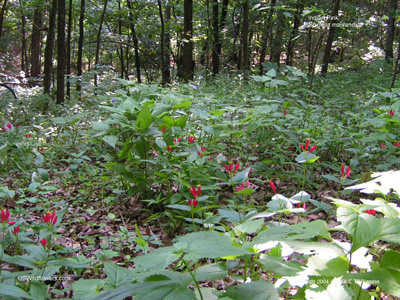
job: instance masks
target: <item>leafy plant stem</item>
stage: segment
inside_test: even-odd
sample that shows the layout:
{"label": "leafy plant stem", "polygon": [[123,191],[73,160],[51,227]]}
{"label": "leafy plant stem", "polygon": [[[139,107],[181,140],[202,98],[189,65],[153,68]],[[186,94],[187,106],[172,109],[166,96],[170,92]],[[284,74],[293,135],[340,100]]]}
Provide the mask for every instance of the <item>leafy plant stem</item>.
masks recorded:
{"label": "leafy plant stem", "polygon": [[182,261],[192,278],[198,290],[201,300],[204,300],[201,292],[200,287],[193,273],[188,266],[187,262],[183,259],[182,260]]}

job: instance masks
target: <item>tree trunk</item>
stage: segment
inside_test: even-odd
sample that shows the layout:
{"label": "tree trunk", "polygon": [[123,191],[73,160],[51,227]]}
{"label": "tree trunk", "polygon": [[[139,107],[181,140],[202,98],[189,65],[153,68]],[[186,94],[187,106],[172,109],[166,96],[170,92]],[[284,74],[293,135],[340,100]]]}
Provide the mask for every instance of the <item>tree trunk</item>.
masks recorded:
{"label": "tree trunk", "polygon": [[[100,49],[101,33],[104,20],[106,12],[107,4],[108,4],[108,0],[105,0],[103,10],[100,21],[99,28],[97,36],[96,48],[95,61],[95,70],[97,70],[99,62],[100,54]],[[95,86],[97,86],[97,73],[95,73]],[[129,1],[128,2],[129,4]]]}
{"label": "tree trunk", "polygon": [[131,2],[129,1],[127,1],[127,3],[129,11],[130,24],[134,46],[136,71],[136,74],[138,83],[141,83],[141,71],[140,62],[139,49],[139,45],[135,29],[135,22],[133,18],[133,14]]}
{"label": "tree trunk", "polygon": [[58,52],[57,67],[57,99],[56,104],[60,104],[64,102],[65,94],[65,80],[66,56],[65,33],[65,4],[66,0],[58,0],[58,9],[57,32],[57,48]]}
{"label": "tree trunk", "polygon": [[41,41],[41,37],[42,15],[42,8],[40,7],[36,7],[34,11],[34,15],[32,32],[31,53],[31,72],[30,76],[33,77],[37,77],[40,73],[40,57]]}
{"label": "tree trunk", "polygon": [[164,53],[165,59],[164,57],[165,63],[165,67],[164,72],[166,79],[166,83],[171,83],[170,61],[170,54],[169,56],[170,50],[170,31],[171,11],[171,6],[168,0],[167,1],[164,8],[164,23],[166,27],[164,31],[164,42],[165,44],[164,49],[165,49]]}
{"label": "tree trunk", "polygon": [[395,18],[397,6],[397,0],[389,0],[389,5],[387,33],[386,39],[385,56],[385,60],[388,62],[392,60],[393,58],[393,47],[395,31]]}
{"label": "tree trunk", "polygon": [[303,0],[297,0],[296,9],[294,16],[293,28],[292,29],[290,38],[288,43],[287,50],[286,65],[288,65],[292,66],[294,58],[294,48],[296,36],[298,35],[298,29],[300,26],[301,19],[300,18],[301,15],[304,7]]}
{"label": "tree trunk", "polygon": [[[125,75],[125,68],[124,53],[124,49],[121,43],[119,46],[119,50],[117,47],[117,51],[120,61],[120,68],[121,68],[120,72],[120,76],[122,79],[126,78]],[[118,33],[121,38],[122,36],[122,17],[120,16],[118,20]],[[121,1],[118,1],[118,8],[120,12],[122,9],[121,5]]]}
{"label": "tree trunk", "polygon": [[3,28],[4,18],[6,10],[7,5],[7,1],[9,0],[4,0],[4,1],[0,10],[0,37],[1,39]]}
{"label": "tree trunk", "polygon": [[77,91],[81,91],[81,86],[82,66],[83,49],[84,31],[84,27],[85,7],[85,0],[81,0],[80,16],[79,23],[79,36],[78,47],[77,68],[77,74],[78,78],[77,85]]}
{"label": "tree trunk", "polygon": [[340,5],[340,0],[335,0],[331,15],[331,21],[328,35],[326,44],[323,58],[323,62],[321,70],[321,74],[326,74],[328,70],[328,67],[331,54],[331,50],[335,34],[335,29],[336,29],[335,25],[337,22],[337,18]]}
{"label": "tree trunk", "polygon": [[276,62],[280,67],[280,60],[282,51],[283,35],[285,28],[285,16],[282,11],[282,9],[279,9],[277,13],[277,19],[275,29],[276,27],[275,37],[273,37],[273,39],[271,43],[271,54],[270,61],[272,62]]}
{"label": "tree trunk", "polygon": [[212,20],[212,30],[213,36],[212,57],[212,64],[213,74],[214,76],[218,74],[219,72],[220,57],[220,53],[218,53],[218,45],[220,44],[219,37],[219,9],[218,0],[213,0],[212,3],[212,13],[213,11]]}
{"label": "tree trunk", "polygon": [[26,30],[25,32],[26,24],[26,20],[25,13],[24,15],[25,10],[23,6],[22,0],[19,0],[20,7],[21,11],[21,57],[21,70],[26,74],[24,75],[28,76],[27,57],[27,47]]}
{"label": "tree trunk", "polygon": [[66,61],[67,65],[66,69],[67,79],[67,88],[66,95],[67,93],[67,98],[70,99],[71,89],[70,83],[71,77],[71,45],[72,39],[71,41],[72,35],[72,4],[73,6],[72,0],[69,0],[69,4],[68,21],[68,26],[67,45],[67,57]]}
{"label": "tree trunk", "polygon": [[193,0],[184,0],[184,30],[183,61],[183,78],[186,83],[190,80],[193,80],[194,73],[193,54],[193,26],[192,22],[193,16]]}
{"label": "tree trunk", "polygon": [[242,35],[242,39],[241,44],[242,42],[243,63],[243,70],[247,72],[250,68],[250,62],[248,42],[249,28],[249,0],[244,0],[243,7],[243,16]]}
{"label": "tree trunk", "polygon": [[265,62],[266,55],[267,49],[267,45],[270,35],[271,32],[273,28],[273,23],[272,21],[275,8],[276,4],[276,0],[271,0],[271,5],[270,10],[267,21],[266,22],[265,28],[262,35],[262,46],[260,56],[259,67],[260,71],[260,75],[263,75],[264,69],[263,63]]}
{"label": "tree trunk", "polygon": [[56,23],[57,7],[57,0],[53,0],[52,5],[50,12],[49,19],[49,26],[46,43],[44,62],[44,78],[43,82],[44,90],[44,94],[50,94],[51,85],[51,81],[53,70],[53,54],[54,50],[55,30]]}
{"label": "tree trunk", "polygon": [[162,0],[158,0],[159,16],[160,14],[161,30],[160,36],[161,42],[160,48],[161,62],[162,84],[162,86],[166,86],[167,82],[168,83],[166,74],[165,73],[166,66],[165,51],[166,53],[165,44],[165,26],[163,12],[161,1]]}

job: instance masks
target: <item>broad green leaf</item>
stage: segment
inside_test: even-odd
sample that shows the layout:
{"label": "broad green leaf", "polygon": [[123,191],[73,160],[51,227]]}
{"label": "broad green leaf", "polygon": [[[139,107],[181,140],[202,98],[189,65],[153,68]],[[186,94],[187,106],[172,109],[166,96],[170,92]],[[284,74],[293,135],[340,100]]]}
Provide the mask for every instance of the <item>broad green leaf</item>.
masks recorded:
{"label": "broad green leaf", "polygon": [[260,230],[264,223],[264,221],[263,219],[260,219],[256,220],[248,220],[243,223],[240,224],[233,228],[236,234],[242,233],[240,234],[250,234],[258,232]]}
{"label": "broad green leaf", "polygon": [[105,281],[101,279],[81,279],[71,284],[74,294],[73,299],[85,300],[89,300],[96,299],[100,292],[101,288],[105,285]]}
{"label": "broad green leaf", "polygon": [[130,284],[114,290],[103,292],[96,296],[96,300],[123,300],[127,298],[132,296],[134,292],[137,285],[133,284]]}
{"label": "broad green leaf", "polygon": [[35,300],[46,300],[47,298],[47,285],[43,282],[38,281],[34,281],[30,283],[30,293]]}
{"label": "broad green leaf", "polygon": [[169,208],[181,210],[186,211],[190,211],[193,209],[188,205],[182,205],[178,204],[174,204],[172,205],[168,205],[167,207]]}
{"label": "broad green leaf", "polygon": [[237,212],[237,211],[226,209],[219,209],[218,212],[222,218],[226,219],[227,221],[235,223],[236,222],[240,222],[244,220],[245,220],[245,218],[242,213]]}
{"label": "broad green leaf", "polygon": [[400,253],[390,250],[386,252],[385,252],[382,257],[380,267],[384,268],[384,267],[392,269],[396,269],[400,271]]}
{"label": "broad green leaf", "polygon": [[383,240],[383,241],[395,243],[400,244],[400,219],[396,218],[397,219],[389,219],[379,218],[380,226],[380,230],[379,234],[376,238],[376,240]]}
{"label": "broad green leaf", "polygon": [[82,262],[81,262],[76,258],[78,257],[73,257],[69,258],[64,258],[57,260],[50,260],[48,263],[48,265],[58,266],[62,266],[72,268],[90,268],[91,266],[86,263]]}
{"label": "broad green leaf", "polygon": [[93,122],[93,126],[92,124],[94,130],[99,131],[107,131],[110,127],[110,125],[104,122]]}
{"label": "broad green leaf", "polygon": [[185,251],[186,252],[185,259],[195,261],[201,258],[219,258],[231,256],[235,256],[248,255],[252,253],[237,247],[233,246],[231,241],[229,237],[225,235],[221,235],[214,231],[208,231],[206,232],[201,232],[191,233],[177,239],[179,242],[186,243],[187,247]]}
{"label": "broad green leaf", "polygon": [[373,216],[363,213],[361,215],[352,208],[344,207],[338,207],[337,212],[338,220],[341,221],[346,232],[351,235],[351,239],[353,246],[351,252],[355,251],[361,247],[367,245],[378,237],[381,228],[379,220]]}
{"label": "broad green leaf", "polygon": [[188,108],[192,105],[193,101],[187,101],[185,102],[184,102],[177,104],[172,107],[172,109],[176,110],[177,109],[184,109]]}
{"label": "broad green leaf", "polygon": [[151,148],[151,147],[148,141],[144,138],[140,138],[136,141],[135,148],[138,152],[141,158],[145,158],[146,157],[148,152]]}
{"label": "broad green leaf", "polygon": [[113,136],[107,135],[108,136],[104,136],[103,135],[102,140],[105,142],[115,149],[116,144],[118,140],[118,137],[117,136]]}
{"label": "broad green leaf", "polygon": [[162,119],[164,123],[167,128],[171,128],[174,124],[174,118],[170,116],[164,116]]}
{"label": "broad green leaf", "polygon": [[269,77],[276,77],[276,73],[275,69],[270,69],[265,75]]}
{"label": "broad green leaf", "polygon": [[4,283],[3,282],[0,286],[0,295],[3,296],[14,297],[14,299],[35,299],[25,291],[22,289],[12,284]]}
{"label": "broad green leaf", "polygon": [[104,269],[107,275],[107,279],[105,280],[107,283],[115,288],[117,288],[127,284],[132,283],[135,281],[134,275],[135,271],[131,269],[129,269],[123,268],[115,264],[110,261],[108,261],[104,263]]}
{"label": "broad green leaf", "polygon": [[49,180],[49,174],[47,170],[46,169],[38,168],[38,171],[42,180],[46,182],[47,181]]}
{"label": "broad green leaf", "polygon": [[339,277],[347,274],[349,266],[349,262],[346,257],[340,256],[332,258],[331,256],[324,253],[319,254],[310,257],[307,264],[306,274],[311,275],[327,277]]}
{"label": "broad green leaf", "polygon": [[143,269],[143,271],[147,271],[162,270],[168,267],[172,263],[180,258],[181,254],[173,247],[165,247],[163,248],[156,249],[149,253],[145,255],[136,257],[132,260],[135,262],[136,269],[137,268]]}
{"label": "broad green leaf", "polygon": [[182,129],[184,129],[186,125],[186,122],[187,116],[180,116],[182,117],[178,117],[175,122],[175,126],[179,126]]}
{"label": "broad green leaf", "polygon": [[148,128],[151,124],[153,119],[153,117],[150,111],[149,105],[146,103],[142,110],[140,112],[137,118],[136,122],[137,128],[141,131]]}
{"label": "broad green leaf", "polygon": [[267,271],[271,271],[282,276],[295,276],[300,272],[304,269],[303,268],[302,265],[298,262],[296,261],[292,261],[288,262],[283,260],[283,258],[264,254],[256,261],[258,262],[264,266],[263,270]]}
{"label": "broad green leaf", "polygon": [[200,267],[196,270],[195,277],[197,281],[216,280],[225,278],[228,273],[225,262],[220,262],[218,263],[210,264]]}
{"label": "broad green leaf", "polygon": [[243,184],[241,183],[245,182],[248,177],[249,171],[250,173],[250,168],[246,168],[245,170],[237,173],[232,179],[233,184],[238,185]]}
{"label": "broad green leaf", "polygon": [[266,281],[262,279],[261,280],[229,287],[226,290],[226,295],[230,298],[234,300],[279,300],[280,298],[277,291],[272,283]]}

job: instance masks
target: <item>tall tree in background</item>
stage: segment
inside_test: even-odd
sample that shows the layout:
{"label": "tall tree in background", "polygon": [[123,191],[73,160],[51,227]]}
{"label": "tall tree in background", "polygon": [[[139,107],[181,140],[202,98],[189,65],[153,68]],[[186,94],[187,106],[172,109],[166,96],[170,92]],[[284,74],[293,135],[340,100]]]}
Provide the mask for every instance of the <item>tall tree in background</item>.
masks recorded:
{"label": "tall tree in background", "polygon": [[78,47],[77,68],[77,74],[78,78],[77,85],[77,91],[81,91],[81,86],[82,66],[83,51],[84,31],[84,27],[85,7],[85,0],[81,0],[80,14],[79,23],[79,36]]}
{"label": "tall tree in background", "polygon": [[22,0],[19,0],[21,19],[21,69],[27,76],[28,74],[28,63],[27,47],[26,28],[26,21],[25,10],[24,5]]}
{"label": "tall tree in background", "polygon": [[6,10],[8,0],[4,0],[2,6],[0,10],[0,37],[1,39],[3,28],[4,18]]}
{"label": "tall tree in background", "polygon": [[171,83],[170,61],[170,54],[169,56],[170,50],[170,32],[171,12],[171,6],[169,0],[165,3],[164,14],[164,22],[165,26],[164,35],[164,41],[165,45],[164,49],[165,49],[164,53],[165,67],[164,73],[166,78],[166,83]]}
{"label": "tall tree in background", "polygon": [[66,60],[65,25],[65,14],[66,6],[65,4],[66,0],[58,0],[58,7],[57,30],[57,51],[58,55],[57,62],[57,98],[56,103],[59,104],[63,103],[65,98],[65,77]]}
{"label": "tall tree in background", "polygon": [[244,0],[243,4],[242,2],[243,15],[242,34],[241,41],[243,57],[243,69],[244,71],[248,71],[250,67],[249,46],[248,47],[249,26],[249,0]]}
{"label": "tall tree in background", "polygon": [[385,60],[390,62],[393,58],[393,47],[395,31],[395,18],[397,6],[397,0],[389,0],[388,18],[387,29],[386,41],[385,54]]}
{"label": "tall tree in background", "polygon": [[278,66],[280,65],[280,61],[282,50],[283,39],[283,35],[285,30],[285,18],[286,18],[283,12],[283,8],[281,7],[280,6],[277,10],[277,17],[275,29],[275,36],[271,36],[271,52],[270,61],[278,64]]}
{"label": "tall tree in background", "polygon": [[67,67],[66,65],[67,85],[67,89],[66,94],[68,99],[70,99],[71,89],[70,81],[71,77],[71,53],[72,33],[72,9],[73,1],[69,0],[68,24],[67,45],[66,61]]}
{"label": "tall tree in background", "polygon": [[[100,51],[101,37],[101,33],[103,24],[105,17],[108,1],[109,0],[105,0],[101,17],[98,31],[96,44],[95,63],[95,69],[99,68],[98,67],[99,62],[100,58]],[[98,77],[96,72],[95,76],[94,81],[95,79],[95,86],[97,86],[97,79]]]}
{"label": "tall tree in background", "polygon": [[335,25],[338,21],[337,18],[339,10],[340,4],[340,0],[334,0],[333,7],[331,14],[331,20],[326,44],[324,52],[323,61],[321,70],[321,74],[326,74],[328,70],[329,61],[330,61],[332,45],[334,40],[335,34],[335,29],[336,29]]}
{"label": "tall tree in background", "polygon": [[163,87],[164,86],[168,83],[169,78],[167,78],[166,69],[166,64],[167,66],[165,51],[166,53],[165,42],[165,23],[163,13],[163,8],[161,2],[161,0],[158,0],[158,5],[160,18],[161,26],[161,31],[160,35],[161,41],[160,49],[161,61],[162,83]]}
{"label": "tall tree in background", "polygon": [[51,79],[53,71],[53,54],[54,50],[55,32],[56,21],[57,11],[57,0],[53,0],[49,16],[49,22],[48,31],[45,50],[44,73],[43,86],[44,84],[44,94],[50,94],[51,84]]}
{"label": "tall tree in background", "polygon": [[267,20],[265,23],[264,29],[262,33],[262,39],[261,37],[262,43],[260,57],[259,63],[260,75],[263,75],[264,69],[264,65],[263,65],[265,61],[267,50],[267,44],[273,28],[273,17],[275,10],[276,4],[276,0],[271,0],[270,10],[268,16]]}
{"label": "tall tree in background", "polygon": [[43,16],[41,3],[38,3],[35,8],[34,13],[34,15],[32,27],[32,31],[31,54],[31,71],[30,76],[33,77],[37,77],[40,73],[40,54],[41,46],[42,14]]}
{"label": "tall tree in background", "polygon": [[296,11],[294,14],[293,19],[293,28],[292,28],[287,48],[286,65],[288,65],[292,66],[294,57],[295,41],[298,35],[298,33],[301,21],[300,17],[301,17],[304,7],[304,5],[303,0],[297,0],[296,7]]}
{"label": "tall tree in background", "polygon": [[131,32],[134,45],[135,58],[136,72],[137,79],[138,83],[141,83],[141,71],[140,62],[139,49],[139,45],[136,33],[135,26],[135,21],[133,15],[133,11],[131,2],[128,0],[127,4],[129,11],[129,16]]}
{"label": "tall tree in background", "polygon": [[193,0],[184,0],[184,30],[183,61],[183,78],[186,83],[190,80],[193,80],[194,71],[193,54],[193,22],[192,24],[193,16]]}
{"label": "tall tree in background", "polygon": [[220,44],[219,37],[219,9],[218,0],[213,0],[212,3],[212,13],[213,11],[212,20],[212,30],[213,36],[212,57],[212,65],[213,75],[215,75],[219,73],[219,66],[220,62],[219,57],[220,53],[218,53],[218,45]]}

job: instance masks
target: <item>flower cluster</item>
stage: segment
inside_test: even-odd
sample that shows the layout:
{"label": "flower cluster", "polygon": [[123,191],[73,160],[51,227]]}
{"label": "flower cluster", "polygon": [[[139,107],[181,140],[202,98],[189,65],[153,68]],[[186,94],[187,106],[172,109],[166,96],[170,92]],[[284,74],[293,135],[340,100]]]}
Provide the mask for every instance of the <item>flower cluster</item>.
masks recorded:
{"label": "flower cluster", "polygon": [[240,166],[240,165],[239,161],[238,164],[237,162],[234,168],[233,167],[234,165],[232,161],[229,165],[230,166],[224,165],[224,166],[226,170],[227,170],[230,175],[231,173],[231,175],[236,173]]}
{"label": "flower cluster", "polygon": [[310,140],[308,139],[303,147],[303,144],[300,144],[301,149],[308,154],[309,153],[313,152],[316,148],[317,147],[316,145],[312,146],[308,152],[307,151],[308,148],[310,143]]}
{"label": "flower cluster", "polygon": [[350,174],[351,173],[351,169],[349,165],[345,171],[345,167],[342,163],[341,170],[341,177],[342,179],[346,179]]}
{"label": "flower cluster", "polygon": [[50,227],[54,227],[54,226],[57,222],[57,217],[55,215],[55,211],[52,211],[54,212],[50,214],[50,213],[45,214],[43,217],[44,222]]}
{"label": "flower cluster", "polygon": [[394,115],[394,110],[391,109],[388,113],[389,113],[389,115],[393,117]]}
{"label": "flower cluster", "polygon": [[198,186],[197,191],[196,189],[193,185],[190,189],[190,190],[192,194],[195,198],[196,199],[189,200],[189,206],[192,206],[190,207],[195,208],[198,204],[198,198],[200,197],[201,193],[201,186]]}
{"label": "flower cluster", "polygon": [[[239,191],[244,190],[246,188],[243,182],[240,186],[236,187],[236,190]],[[250,188],[250,183],[248,179],[246,182],[247,188]]]}
{"label": "flower cluster", "polygon": [[372,216],[375,215],[375,214],[377,211],[373,209],[369,209],[365,211],[366,213],[372,215]]}
{"label": "flower cluster", "polygon": [[271,188],[275,194],[277,194],[275,185],[273,181],[271,179],[269,183]]}
{"label": "flower cluster", "polygon": [[5,209],[2,209],[0,215],[1,213],[1,222],[3,225],[4,226],[6,222],[8,225],[12,225],[16,223],[13,221],[9,221],[10,217],[9,209],[3,210]]}

